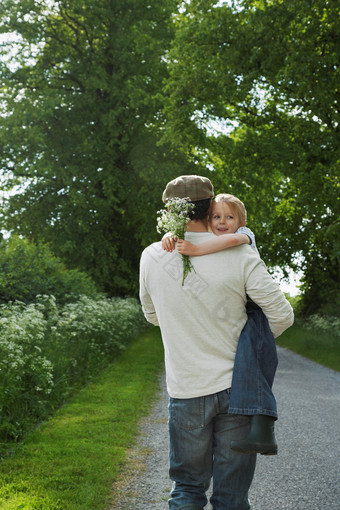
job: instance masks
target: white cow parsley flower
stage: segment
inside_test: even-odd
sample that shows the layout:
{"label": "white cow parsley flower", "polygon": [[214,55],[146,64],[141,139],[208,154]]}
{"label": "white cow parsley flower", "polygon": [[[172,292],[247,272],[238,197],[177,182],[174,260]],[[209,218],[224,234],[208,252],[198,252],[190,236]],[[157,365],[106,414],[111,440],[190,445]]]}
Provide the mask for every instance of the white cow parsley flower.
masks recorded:
{"label": "white cow parsley flower", "polygon": [[[156,213],[160,215],[157,218],[157,232],[160,233],[164,232],[167,233],[171,232],[173,236],[175,236],[180,239],[184,239],[184,235],[187,229],[187,225],[190,220],[189,214],[194,209],[194,205],[189,198],[173,198],[166,203],[165,208]],[[189,272],[194,269],[190,259],[188,255],[182,255],[183,267],[183,271],[182,286],[184,281]]]}

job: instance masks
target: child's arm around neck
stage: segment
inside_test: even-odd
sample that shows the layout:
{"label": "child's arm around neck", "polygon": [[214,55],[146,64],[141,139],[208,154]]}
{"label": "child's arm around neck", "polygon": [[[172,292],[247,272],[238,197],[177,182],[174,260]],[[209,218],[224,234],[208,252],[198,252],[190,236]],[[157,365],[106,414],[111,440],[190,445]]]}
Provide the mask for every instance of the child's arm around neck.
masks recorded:
{"label": "child's arm around neck", "polygon": [[203,243],[196,245],[193,244],[188,241],[180,239],[177,242],[177,249],[180,254],[184,255],[195,256],[199,256],[214,253],[231,247],[238,246],[242,244],[250,244],[250,239],[248,235],[244,233],[235,233],[231,234],[226,234],[215,237]]}

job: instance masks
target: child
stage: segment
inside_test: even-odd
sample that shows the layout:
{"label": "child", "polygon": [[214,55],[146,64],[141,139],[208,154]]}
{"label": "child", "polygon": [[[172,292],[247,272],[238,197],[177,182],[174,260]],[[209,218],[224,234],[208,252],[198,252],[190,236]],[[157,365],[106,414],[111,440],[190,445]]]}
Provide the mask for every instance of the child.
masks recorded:
{"label": "child", "polygon": [[[249,433],[245,439],[231,442],[231,448],[241,453],[260,453],[266,455],[277,455],[277,445],[274,434],[274,422],[277,418],[276,401],[271,389],[277,365],[276,345],[267,320],[261,309],[248,298],[246,307],[248,316],[248,320],[240,336],[235,359],[229,407],[229,414],[243,414],[252,416]],[[245,205],[233,195],[221,194],[216,196],[210,217],[210,229],[217,237],[197,246],[185,240],[177,240],[177,249],[180,254],[192,256],[204,255],[242,244],[249,244],[257,251],[254,234],[246,225],[247,220]],[[167,234],[162,241],[164,250],[171,251],[175,248],[174,240]]]}

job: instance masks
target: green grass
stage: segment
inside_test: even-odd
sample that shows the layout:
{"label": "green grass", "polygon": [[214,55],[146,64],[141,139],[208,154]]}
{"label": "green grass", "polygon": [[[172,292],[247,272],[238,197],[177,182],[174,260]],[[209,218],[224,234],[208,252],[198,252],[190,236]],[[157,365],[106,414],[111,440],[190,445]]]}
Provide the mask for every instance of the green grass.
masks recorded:
{"label": "green grass", "polygon": [[318,363],[340,372],[340,344],[339,340],[325,333],[313,333],[295,324],[281,335],[277,340],[278,345],[282,346]]}
{"label": "green grass", "polygon": [[158,383],[158,377],[163,366],[163,349],[158,328],[149,330],[131,344],[121,357],[94,382],[87,386],[55,415],[51,420],[41,425],[18,446],[12,456],[4,460],[0,465],[0,508],[5,510],[9,509],[38,510],[103,510],[110,500],[112,483],[117,478],[124,462],[127,449],[133,445],[138,431],[138,423],[141,417],[149,412]]}

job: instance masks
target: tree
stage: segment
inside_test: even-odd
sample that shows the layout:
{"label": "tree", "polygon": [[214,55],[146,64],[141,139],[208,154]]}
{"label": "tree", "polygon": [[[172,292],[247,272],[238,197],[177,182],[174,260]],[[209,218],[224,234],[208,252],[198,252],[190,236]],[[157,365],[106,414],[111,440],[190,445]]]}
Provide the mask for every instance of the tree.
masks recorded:
{"label": "tree", "polygon": [[5,304],[9,302],[19,301],[27,304],[35,302],[38,295],[53,295],[59,304],[76,301],[81,296],[97,297],[98,293],[94,283],[86,274],[76,270],[68,270],[59,258],[54,256],[46,244],[35,245],[25,239],[21,239],[14,235],[10,239],[1,241],[0,250],[0,304]]}
{"label": "tree", "polygon": [[3,0],[0,9],[0,32],[11,36],[8,43],[3,45],[0,71],[2,80],[1,95],[2,125],[0,129],[0,157],[2,173],[2,188],[11,192],[3,207],[2,216],[3,226],[37,242],[43,240],[71,267],[87,271],[102,289],[112,295],[122,295],[136,292],[139,256],[143,245],[155,240],[155,211],[159,208],[161,193],[167,181],[179,172],[185,173],[188,166],[184,156],[168,146],[158,146],[162,124],[163,98],[161,92],[162,83],[167,75],[166,56],[172,33],[171,13],[176,7],[175,0],[161,0],[155,3],[144,0],[40,0]]}
{"label": "tree", "polygon": [[190,148],[192,157],[198,158],[207,165],[219,192],[231,191],[243,198],[249,211],[249,223],[257,234],[262,255],[269,265],[299,267],[304,270],[305,289],[304,310],[309,313],[319,310],[339,310],[339,240],[336,234],[339,226],[339,180],[340,138],[339,134],[340,72],[339,68],[340,50],[339,42],[340,31],[339,4],[334,0],[285,1],[275,0],[241,0],[235,3],[197,0],[190,0],[177,18],[176,36],[170,55],[170,77],[167,88],[170,96],[168,107],[169,128],[166,138],[180,140],[182,146]]}

